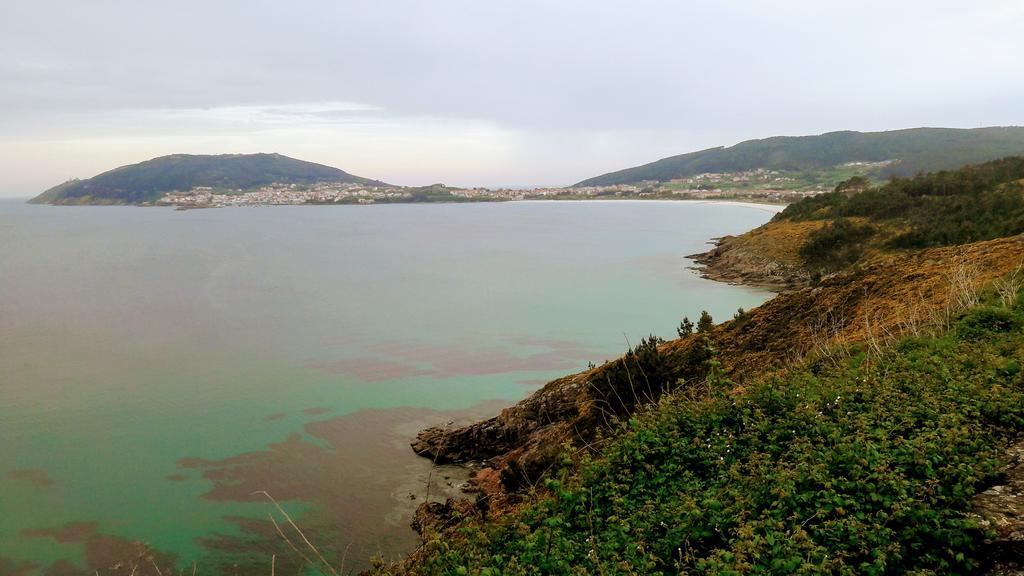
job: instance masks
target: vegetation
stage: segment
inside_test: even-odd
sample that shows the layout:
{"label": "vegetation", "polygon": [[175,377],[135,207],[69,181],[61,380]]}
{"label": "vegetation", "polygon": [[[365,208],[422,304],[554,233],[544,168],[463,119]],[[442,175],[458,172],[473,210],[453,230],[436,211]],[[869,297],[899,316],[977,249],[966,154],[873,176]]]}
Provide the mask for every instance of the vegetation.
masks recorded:
{"label": "vegetation", "polygon": [[671,377],[672,371],[658,347],[663,341],[651,335],[634,348],[630,348],[623,357],[614,361],[604,372],[603,378],[599,379],[592,385],[594,394],[600,405],[599,409],[606,415],[614,417],[621,416],[661,395],[666,388],[674,383]]}
{"label": "vegetation", "polygon": [[141,203],[154,201],[171,191],[186,191],[196,187],[207,187],[230,190],[255,188],[273,183],[298,184],[312,184],[320,182],[332,182],[374,184],[378,182],[349,174],[336,168],[299,160],[276,154],[192,155],[179,154],[161,157],[136,164],[121,167],[85,180],[72,180],[46,191],[32,201],[38,203]]}
{"label": "vegetation", "polygon": [[875,233],[875,229],[867,224],[857,223],[845,218],[841,218],[829,223],[823,227],[811,232],[806,242],[800,249],[800,255],[808,265],[818,269],[836,270],[846,267],[859,259],[864,250],[864,243]]}
{"label": "vegetation", "polygon": [[378,203],[418,203],[441,202],[470,202],[493,201],[493,198],[483,197],[478,197],[468,198],[464,196],[455,195],[451,193],[451,189],[441,183],[428,186],[403,189],[405,193],[409,193],[409,197],[391,199],[387,198],[377,200]]}
{"label": "vegetation", "polygon": [[967,164],[981,162],[1011,155],[1024,154],[1024,127],[993,127],[973,129],[922,128],[882,132],[866,133],[847,131],[800,137],[777,137],[743,142],[734,146],[714,148],[667,158],[645,165],[609,173],[582,181],[576,186],[605,186],[653,181],[666,181],[704,173],[742,172],[761,168],[785,171],[820,171],[853,162],[874,162],[897,161],[880,169],[879,174],[883,178],[890,175],[908,176],[919,172],[954,169]]}
{"label": "vegetation", "polygon": [[714,326],[714,322],[710,314],[706,310],[701,312],[701,315],[698,321],[697,326],[697,333],[706,333],[711,331]]}
{"label": "vegetation", "polygon": [[1024,427],[1024,307],[1019,282],[1003,280],[997,294],[955,316],[947,329],[902,339],[886,350],[868,347],[847,349],[840,362],[810,359],[801,366],[744,385],[742,392],[719,374],[712,349],[706,379],[684,383],[647,410],[633,415],[581,459],[566,453],[561,467],[519,507],[489,523],[468,516],[447,537],[429,533],[420,568],[427,574],[810,574],[971,573],[983,562],[979,548],[985,535],[967,514],[969,498],[997,474],[1001,449]]}
{"label": "vegetation", "polygon": [[694,330],[694,324],[688,317],[684,317],[677,329],[677,333],[680,338],[688,336],[692,334]]}
{"label": "vegetation", "polygon": [[[862,182],[841,184],[834,192],[807,199],[789,206],[775,218],[776,222],[791,221],[831,220],[830,224],[810,234],[799,254],[813,267],[841,267],[858,259],[866,243],[881,227],[890,230],[880,247],[891,249],[920,248],[961,244],[1024,233],[1024,157],[1011,157],[951,171],[923,174],[910,178],[894,178],[882,186],[865,187]],[[861,191],[850,195],[850,190],[855,184]]]}

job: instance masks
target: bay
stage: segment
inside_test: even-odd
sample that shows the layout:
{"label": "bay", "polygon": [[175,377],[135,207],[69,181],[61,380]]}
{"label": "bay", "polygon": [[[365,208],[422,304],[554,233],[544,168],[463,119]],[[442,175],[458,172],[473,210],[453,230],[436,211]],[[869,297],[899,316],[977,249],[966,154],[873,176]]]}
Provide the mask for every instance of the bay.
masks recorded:
{"label": "bay", "polygon": [[267,517],[276,510],[261,491],[271,494],[338,565],[362,570],[372,555],[393,559],[411,550],[418,540],[407,524],[430,484],[433,499],[457,493],[465,471],[433,466],[410,452],[408,442],[423,426],[488,416],[557,377],[615,357],[648,333],[671,338],[683,314],[695,319],[704,308],[720,320],[765,301],[771,293],[700,279],[683,255],[705,250],[711,237],[743,232],[770,219],[774,208],[726,203],[597,201],[476,204],[238,208],[188,211],[129,207],[53,207],[0,201],[0,571],[91,573],[133,553],[142,541],[157,561],[185,569],[195,561],[203,573],[265,571],[269,558],[292,559]]}

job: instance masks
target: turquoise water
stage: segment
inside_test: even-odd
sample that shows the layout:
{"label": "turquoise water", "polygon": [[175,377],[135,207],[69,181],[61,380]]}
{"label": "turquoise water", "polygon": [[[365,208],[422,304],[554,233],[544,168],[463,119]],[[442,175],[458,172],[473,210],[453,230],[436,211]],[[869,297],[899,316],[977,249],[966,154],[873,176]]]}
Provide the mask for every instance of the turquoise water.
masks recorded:
{"label": "turquoise water", "polygon": [[0,203],[0,573],[103,572],[145,544],[157,562],[207,573],[266,572],[270,560],[300,564],[266,519],[274,509],[256,490],[270,492],[338,565],[360,570],[371,554],[394,558],[416,545],[407,521],[431,480],[433,497],[456,491],[464,474],[457,470],[430,471],[431,464],[411,454],[406,443],[422,426],[487,415],[527,395],[548,380],[615,356],[648,333],[672,337],[680,317],[708,310],[719,319],[769,298],[770,293],[705,281],[686,268],[685,255],[704,250],[709,238],[745,231],[770,219],[769,209],[732,204],[616,201],[482,204],[240,208],[188,211],[127,207],[55,207]]}

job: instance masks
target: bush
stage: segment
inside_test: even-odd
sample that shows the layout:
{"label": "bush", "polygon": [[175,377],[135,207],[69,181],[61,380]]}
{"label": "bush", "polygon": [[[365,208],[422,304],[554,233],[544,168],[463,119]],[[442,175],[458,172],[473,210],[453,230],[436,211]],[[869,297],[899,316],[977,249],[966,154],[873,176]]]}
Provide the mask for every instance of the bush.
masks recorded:
{"label": "bush", "polygon": [[664,341],[653,335],[641,341],[635,348],[629,349],[623,357],[612,362],[603,370],[595,376],[591,384],[591,392],[606,413],[615,416],[620,416],[629,412],[638,405],[653,402],[673,386],[674,376],[667,360],[657,347]]}
{"label": "bush", "polygon": [[958,335],[965,339],[976,339],[984,337],[994,332],[1007,332],[1018,329],[1020,325],[1020,318],[1010,310],[995,306],[981,306],[969,309],[957,322],[955,328]]}
{"label": "bush", "polygon": [[807,241],[800,249],[800,254],[807,264],[814,268],[829,270],[836,270],[849,265],[858,260],[863,252],[863,245],[875,232],[874,227],[866,224],[859,224],[846,219],[839,219],[826,225],[810,234]]}

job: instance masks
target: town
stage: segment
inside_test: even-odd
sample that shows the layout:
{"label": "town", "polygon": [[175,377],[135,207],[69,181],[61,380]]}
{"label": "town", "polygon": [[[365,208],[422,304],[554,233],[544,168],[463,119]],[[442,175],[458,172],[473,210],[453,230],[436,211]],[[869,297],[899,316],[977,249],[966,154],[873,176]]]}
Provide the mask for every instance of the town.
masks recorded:
{"label": "town", "polygon": [[253,189],[221,189],[210,187],[195,187],[189,190],[169,192],[156,202],[160,205],[171,205],[182,209],[239,206],[353,204],[438,202],[483,202],[541,200],[653,199],[668,200],[726,200],[763,202],[784,204],[828,191],[831,187],[799,186],[796,178],[781,175],[776,171],[756,170],[737,173],[708,173],[666,182],[647,182],[601,186],[522,188],[451,187],[439,184],[426,187],[407,187],[328,182],[307,185],[276,183]]}

